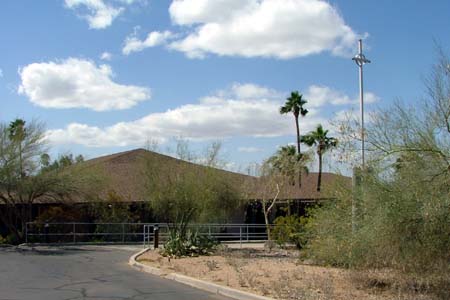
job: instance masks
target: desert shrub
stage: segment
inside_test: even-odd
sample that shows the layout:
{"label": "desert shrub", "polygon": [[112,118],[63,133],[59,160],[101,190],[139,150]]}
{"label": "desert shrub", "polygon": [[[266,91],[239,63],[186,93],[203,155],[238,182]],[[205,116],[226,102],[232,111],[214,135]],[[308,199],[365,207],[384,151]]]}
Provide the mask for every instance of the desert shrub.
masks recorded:
{"label": "desert shrub", "polygon": [[278,217],[274,220],[274,227],[272,230],[272,237],[275,242],[281,247],[285,246],[288,242],[289,243],[295,244],[296,247],[300,249],[303,245],[305,241],[305,225],[307,222],[307,218],[294,215],[290,215],[286,216],[282,216]]}
{"label": "desert shrub", "polygon": [[310,219],[305,228],[305,234],[307,239],[306,246],[301,254],[321,264],[336,266],[349,266],[351,257],[352,225],[351,215],[352,207],[351,190],[341,187],[335,191],[336,200],[325,203],[320,207],[310,210]]}
{"label": "desert shrub", "polygon": [[240,206],[240,199],[242,199],[235,179],[230,178],[227,174],[218,170],[210,168],[205,168],[201,169],[189,164],[183,164],[164,167],[168,172],[163,175],[155,174],[152,170],[157,168],[157,162],[149,162],[148,184],[149,198],[150,198],[149,205],[159,221],[170,223],[177,223],[189,216],[188,222],[194,222],[203,223],[212,222],[216,223],[227,222]]}
{"label": "desert shrub", "polygon": [[[431,178],[433,163],[429,163],[430,157],[415,157],[388,176],[377,166],[370,172],[365,174],[360,195],[349,189],[341,189],[335,193],[335,200],[312,212],[312,221],[307,225],[311,239],[308,244],[307,251],[308,255],[325,264],[363,267],[393,267],[411,272],[449,272],[450,254],[450,199],[449,174],[444,173]],[[355,201],[355,213],[352,219],[352,201]]]}
{"label": "desert shrub", "polygon": [[161,251],[161,255],[171,257],[194,256],[202,255],[206,255],[210,254],[213,249],[218,245],[218,242],[210,237],[205,235],[201,235],[198,231],[187,229],[187,222],[182,221],[173,227],[169,228],[169,234],[168,239],[164,245],[163,249]]}
{"label": "desert shrub", "polygon": [[331,197],[337,199],[312,212],[312,221],[307,226],[310,237],[305,254],[320,263],[361,268],[391,268],[410,275],[416,275],[431,288],[429,290],[443,299],[437,291],[450,289],[450,189],[450,88],[450,72],[448,72],[449,59],[441,56],[439,62],[433,69],[432,75],[427,83],[429,97],[423,105],[409,106],[398,103],[384,110],[378,110],[367,129],[369,161],[366,168],[361,174],[361,182],[353,190],[349,188],[336,189]]}
{"label": "desert shrub", "polygon": [[4,240],[5,242],[3,243],[10,245],[16,245],[20,244],[21,241],[17,238],[17,236],[13,234],[9,234],[9,236],[8,234]]}
{"label": "desert shrub", "polygon": [[84,215],[78,208],[67,205],[63,206],[54,206],[47,209],[36,218],[35,223],[53,223],[74,222],[79,222],[83,219]]}

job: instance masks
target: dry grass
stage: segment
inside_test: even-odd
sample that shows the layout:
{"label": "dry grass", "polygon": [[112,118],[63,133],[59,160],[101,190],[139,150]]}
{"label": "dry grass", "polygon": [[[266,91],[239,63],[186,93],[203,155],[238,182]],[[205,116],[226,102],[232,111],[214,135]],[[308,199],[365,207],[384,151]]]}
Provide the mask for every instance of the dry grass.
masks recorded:
{"label": "dry grass", "polygon": [[211,256],[182,258],[169,260],[161,256],[156,251],[151,251],[140,257],[140,261],[162,269],[167,272],[176,272],[209,281],[254,293],[279,299],[318,300],[337,300],[360,299],[399,300],[414,299],[421,300],[436,299],[426,293],[428,292],[424,284],[415,289],[411,287],[414,280],[406,278],[388,270],[370,271],[353,271],[335,268],[330,268],[301,264],[296,251],[278,250],[271,251],[251,249],[234,250],[223,248]]}

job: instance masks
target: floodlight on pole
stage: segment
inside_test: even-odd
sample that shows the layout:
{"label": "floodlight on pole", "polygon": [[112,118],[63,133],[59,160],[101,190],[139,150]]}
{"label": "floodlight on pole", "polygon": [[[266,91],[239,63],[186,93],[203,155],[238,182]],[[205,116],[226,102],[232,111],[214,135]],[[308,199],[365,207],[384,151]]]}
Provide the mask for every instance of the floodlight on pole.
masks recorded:
{"label": "floodlight on pole", "polygon": [[361,159],[362,167],[364,170],[365,166],[365,141],[364,118],[364,106],[363,83],[363,65],[371,62],[370,60],[366,58],[362,52],[362,41],[363,40],[359,39],[359,50],[358,54],[353,57],[352,60],[356,63],[359,68],[359,80],[360,102],[360,107],[361,129]]}

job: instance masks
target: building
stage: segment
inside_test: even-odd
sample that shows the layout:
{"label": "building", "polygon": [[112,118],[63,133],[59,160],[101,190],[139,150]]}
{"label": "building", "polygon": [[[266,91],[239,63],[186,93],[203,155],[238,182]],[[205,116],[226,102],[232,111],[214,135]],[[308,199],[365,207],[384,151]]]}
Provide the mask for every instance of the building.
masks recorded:
{"label": "building", "polygon": [[[76,221],[78,212],[93,204],[107,204],[113,200],[128,206],[132,210],[138,212],[140,222],[154,222],[151,215],[141,209],[149,200],[149,180],[163,182],[173,176],[182,176],[187,172],[195,172],[200,180],[208,171],[227,179],[241,190],[243,197],[243,207],[237,207],[232,220],[236,223],[264,223],[261,208],[261,200],[265,198],[269,199],[275,195],[274,187],[268,187],[266,181],[260,178],[213,168],[207,167],[142,149],[137,149],[96,158],[80,163],[77,168],[94,173],[101,183],[95,197],[76,194],[69,200],[40,198],[33,204],[32,219],[44,220],[42,216],[52,208],[59,207],[59,212],[72,209],[71,221]],[[304,214],[306,207],[332,199],[327,192],[327,187],[331,187],[338,182],[351,186],[351,178],[329,173],[322,173],[322,192],[316,191],[317,173],[303,174],[301,189],[297,184],[283,184],[278,196],[277,207],[273,212],[272,219],[288,211],[298,214]],[[83,216],[85,222],[93,221]],[[69,166],[67,172],[72,171]]]}

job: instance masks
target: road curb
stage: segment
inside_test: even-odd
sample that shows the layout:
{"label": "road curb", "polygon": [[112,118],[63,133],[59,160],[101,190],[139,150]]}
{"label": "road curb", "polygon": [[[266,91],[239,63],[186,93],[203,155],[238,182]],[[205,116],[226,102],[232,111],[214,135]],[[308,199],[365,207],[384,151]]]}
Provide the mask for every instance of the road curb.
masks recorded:
{"label": "road curb", "polygon": [[138,257],[150,250],[150,248],[141,251],[137,253],[130,257],[129,261],[129,265],[134,268],[140,271],[165,278],[171,280],[199,289],[210,292],[216,294],[222,295],[233,299],[242,300],[275,300],[272,298],[257,295],[239,290],[227,287],[206,281],[175,273],[167,273],[158,268],[149,266],[138,262],[136,260]]}

